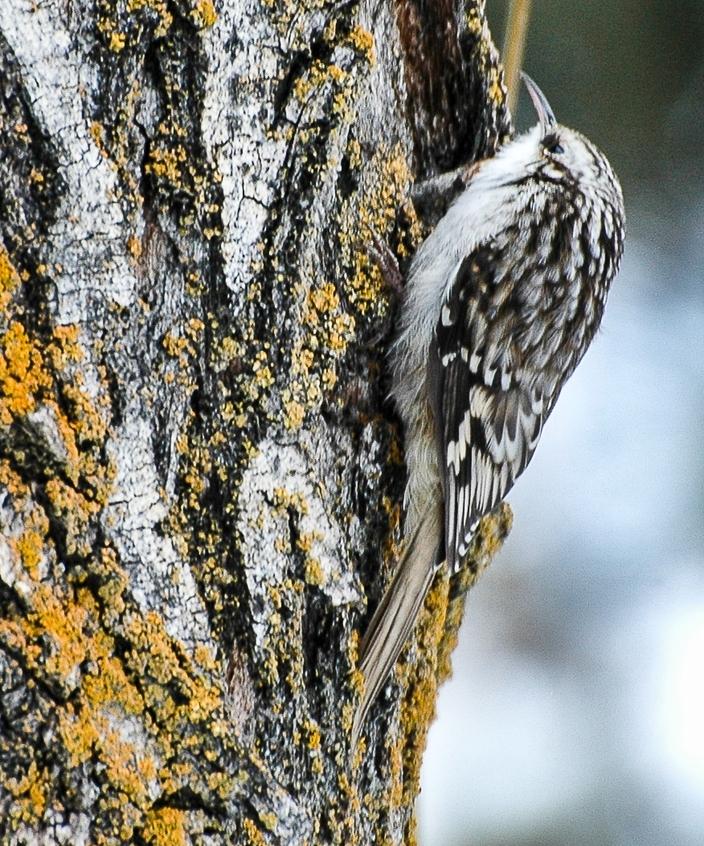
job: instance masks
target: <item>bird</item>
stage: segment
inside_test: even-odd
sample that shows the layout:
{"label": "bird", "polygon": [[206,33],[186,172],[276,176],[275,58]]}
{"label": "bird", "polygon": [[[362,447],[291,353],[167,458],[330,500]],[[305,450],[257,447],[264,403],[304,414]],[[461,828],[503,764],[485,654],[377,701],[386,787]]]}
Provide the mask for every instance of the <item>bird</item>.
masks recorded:
{"label": "bird", "polygon": [[530,461],[561,390],[590,345],[601,322],[609,288],[622,260],[626,214],[620,182],[604,154],[581,133],[558,123],[545,95],[527,74],[521,74],[538,117],[537,125],[506,142],[495,155],[472,167],[470,180],[420,247],[410,265],[401,298],[397,333],[390,352],[393,397],[403,426],[407,479],[405,495],[404,550],[394,575],[361,640],[359,665],[365,685],[351,727],[355,747],[369,709],[384,685],[417,618],[435,574],[445,563],[452,575],[461,569],[477,524],[501,502]]}

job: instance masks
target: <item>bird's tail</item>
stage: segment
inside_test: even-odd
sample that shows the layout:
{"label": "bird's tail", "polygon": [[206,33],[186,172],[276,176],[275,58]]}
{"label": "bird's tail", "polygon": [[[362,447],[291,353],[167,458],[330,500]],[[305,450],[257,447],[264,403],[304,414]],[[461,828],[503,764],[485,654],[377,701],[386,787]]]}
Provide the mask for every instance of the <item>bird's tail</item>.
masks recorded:
{"label": "bird's tail", "polygon": [[407,543],[406,548],[394,576],[372,618],[363,639],[360,649],[360,667],[364,680],[364,690],[356,712],[352,732],[352,749],[355,747],[368,711],[387,679],[416,620],[437,569],[441,540],[441,510],[434,503],[421,515],[416,527]]}

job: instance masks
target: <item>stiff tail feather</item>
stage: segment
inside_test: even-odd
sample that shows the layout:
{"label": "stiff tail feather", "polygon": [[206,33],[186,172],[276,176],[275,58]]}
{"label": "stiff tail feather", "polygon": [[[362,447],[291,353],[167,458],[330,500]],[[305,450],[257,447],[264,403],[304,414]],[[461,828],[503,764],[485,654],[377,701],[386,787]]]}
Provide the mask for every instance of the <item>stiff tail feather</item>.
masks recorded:
{"label": "stiff tail feather", "polygon": [[356,712],[352,732],[352,749],[356,745],[368,711],[385,683],[414,625],[436,572],[441,541],[441,510],[434,503],[426,509],[407,543],[405,551],[394,576],[370,622],[360,648],[360,668],[365,682],[364,691]]}

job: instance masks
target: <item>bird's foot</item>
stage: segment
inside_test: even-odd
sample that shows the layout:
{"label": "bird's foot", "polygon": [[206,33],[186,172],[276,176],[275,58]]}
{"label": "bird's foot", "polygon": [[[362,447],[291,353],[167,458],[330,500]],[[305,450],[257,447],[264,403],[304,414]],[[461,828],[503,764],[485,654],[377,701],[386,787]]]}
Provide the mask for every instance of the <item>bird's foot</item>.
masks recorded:
{"label": "bird's foot", "polygon": [[387,243],[372,229],[371,236],[371,242],[367,248],[368,254],[381,271],[383,279],[392,295],[397,299],[401,294],[403,290],[404,284],[403,276],[400,270],[397,258]]}

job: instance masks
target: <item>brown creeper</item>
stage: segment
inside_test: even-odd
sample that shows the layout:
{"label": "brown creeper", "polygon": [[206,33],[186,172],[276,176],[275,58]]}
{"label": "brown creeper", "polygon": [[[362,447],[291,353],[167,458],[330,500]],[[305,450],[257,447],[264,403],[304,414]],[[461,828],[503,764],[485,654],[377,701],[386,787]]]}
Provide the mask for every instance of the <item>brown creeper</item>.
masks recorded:
{"label": "brown creeper", "polygon": [[557,123],[546,98],[528,76],[523,76],[540,122],[476,168],[469,183],[419,249],[411,265],[401,310],[400,330],[392,351],[393,394],[404,425],[408,482],[406,492],[406,550],[392,582],[373,617],[362,644],[360,667],[365,678],[365,691],[357,711],[353,733],[356,741],[367,711],[383,685],[413,625],[436,571],[446,560],[453,573],[460,568],[477,521],[499,504],[532,458],[545,423],[565,383],[585,353],[601,321],[609,285],[620,264],[624,234],[624,209],[620,184],[605,156],[584,136]]}

